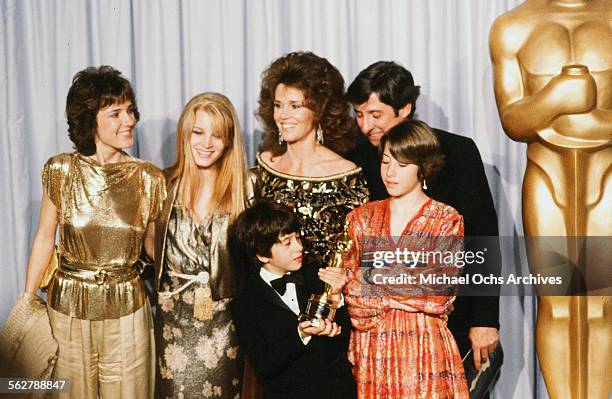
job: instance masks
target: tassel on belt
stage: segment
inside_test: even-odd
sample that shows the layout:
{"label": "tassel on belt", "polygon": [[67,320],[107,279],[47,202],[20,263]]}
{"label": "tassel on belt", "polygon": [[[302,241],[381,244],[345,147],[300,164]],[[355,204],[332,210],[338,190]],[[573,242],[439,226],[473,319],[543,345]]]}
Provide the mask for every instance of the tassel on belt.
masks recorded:
{"label": "tassel on belt", "polygon": [[174,291],[160,291],[158,294],[161,299],[165,300],[169,299],[174,295],[179,294],[190,286],[195,283],[199,283],[199,287],[195,290],[193,306],[194,306],[194,318],[201,320],[212,320],[213,316],[214,304],[210,287],[208,285],[210,277],[209,273],[205,271],[201,271],[197,275],[183,274],[172,271],[168,271],[168,276],[179,278],[187,281]]}

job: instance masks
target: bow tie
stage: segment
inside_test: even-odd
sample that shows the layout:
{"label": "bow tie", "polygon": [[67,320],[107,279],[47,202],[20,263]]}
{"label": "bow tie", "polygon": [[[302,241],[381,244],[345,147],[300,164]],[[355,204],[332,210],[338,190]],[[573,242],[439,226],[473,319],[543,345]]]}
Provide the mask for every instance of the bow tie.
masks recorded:
{"label": "bow tie", "polygon": [[286,274],[282,277],[270,281],[271,286],[282,296],[286,293],[286,285],[289,283],[293,283],[297,285],[303,285],[304,283],[303,277],[301,273],[297,273],[293,272],[293,273]]}

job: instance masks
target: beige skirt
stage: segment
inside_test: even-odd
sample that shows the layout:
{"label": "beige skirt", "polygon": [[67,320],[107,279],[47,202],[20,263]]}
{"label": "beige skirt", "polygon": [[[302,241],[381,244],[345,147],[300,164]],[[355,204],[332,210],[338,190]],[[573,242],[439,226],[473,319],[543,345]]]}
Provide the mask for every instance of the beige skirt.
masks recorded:
{"label": "beige skirt", "polygon": [[60,395],[61,398],[103,398],[152,398],[154,394],[155,370],[155,353],[152,316],[148,301],[135,312],[116,319],[111,319],[94,321],[77,319],[48,308],[53,333],[59,345],[58,358],[52,378],[69,379],[69,392]]}

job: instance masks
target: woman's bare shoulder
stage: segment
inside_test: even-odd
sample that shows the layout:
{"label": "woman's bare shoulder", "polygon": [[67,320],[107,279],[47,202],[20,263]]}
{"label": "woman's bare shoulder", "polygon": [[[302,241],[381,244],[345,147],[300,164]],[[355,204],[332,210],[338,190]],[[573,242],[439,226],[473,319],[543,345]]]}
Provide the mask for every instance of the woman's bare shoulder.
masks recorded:
{"label": "woman's bare shoulder", "polygon": [[283,155],[273,155],[272,152],[268,151],[263,151],[258,154],[258,160],[269,166],[277,166],[282,158]]}
{"label": "woman's bare shoulder", "polygon": [[321,163],[325,166],[326,170],[328,170],[328,174],[338,174],[348,172],[357,169],[357,165],[351,161],[343,157],[339,154],[329,149],[325,149],[324,155]]}

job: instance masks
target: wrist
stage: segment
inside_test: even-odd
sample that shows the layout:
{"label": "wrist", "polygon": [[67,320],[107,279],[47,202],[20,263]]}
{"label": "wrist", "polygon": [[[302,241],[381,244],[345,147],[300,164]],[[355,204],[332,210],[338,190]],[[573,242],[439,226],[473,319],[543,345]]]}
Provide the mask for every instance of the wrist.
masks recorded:
{"label": "wrist", "polygon": [[329,300],[330,300],[336,305],[341,301],[342,297],[341,293],[339,292],[337,293],[333,293],[328,296]]}
{"label": "wrist", "polygon": [[25,303],[31,304],[37,301],[38,298],[36,294],[26,291],[24,292],[18,296],[17,300],[19,301],[21,300],[25,301]]}
{"label": "wrist", "polygon": [[298,326],[298,333],[301,340],[305,340],[304,339],[311,336],[311,334],[306,333],[303,329]]}

